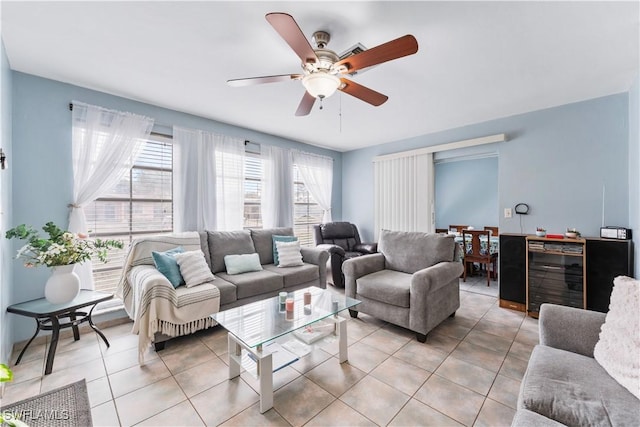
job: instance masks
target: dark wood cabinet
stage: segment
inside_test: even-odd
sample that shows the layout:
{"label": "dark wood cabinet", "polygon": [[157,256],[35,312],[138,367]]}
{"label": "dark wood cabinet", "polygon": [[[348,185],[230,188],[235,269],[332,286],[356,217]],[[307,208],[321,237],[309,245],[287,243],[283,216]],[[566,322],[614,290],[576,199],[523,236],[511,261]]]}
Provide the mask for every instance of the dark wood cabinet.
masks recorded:
{"label": "dark wood cabinet", "polygon": [[585,266],[585,240],[580,238],[572,239],[554,239],[532,236],[527,236],[527,313],[534,317],[538,317],[540,306],[545,303],[550,303],[580,308],[586,308],[585,277],[586,273]]}
{"label": "dark wood cabinet", "polygon": [[[594,238],[586,238],[584,260],[586,300],[586,309],[603,312],[607,312],[614,278],[620,275],[633,277],[633,242],[629,240],[617,240]],[[526,311],[527,265],[527,250],[526,235],[520,234],[500,234],[499,264],[499,275],[500,281],[499,302],[501,307]]]}

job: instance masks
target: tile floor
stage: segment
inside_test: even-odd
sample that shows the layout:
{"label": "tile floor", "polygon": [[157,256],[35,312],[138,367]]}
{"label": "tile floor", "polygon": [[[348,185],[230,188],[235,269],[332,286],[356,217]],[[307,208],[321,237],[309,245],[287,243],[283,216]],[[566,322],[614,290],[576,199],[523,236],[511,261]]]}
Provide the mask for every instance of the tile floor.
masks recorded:
{"label": "tile floor", "polygon": [[500,308],[497,304],[497,281],[488,288],[482,276],[461,281],[461,306],[454,318],[449,318],[429,334],[425,345],[417,342],[413,333],[362,314],[348,322],[349,362],[338,364],[336,340],[330,341],[312,353],[274,375],[274,408],[263,414],[259,413],[257,381],[246,373],[231,381],[227,380],[227,341],[225,331],[219,327],[170,341],[164,350],[157,353],[150,349],[146,354],[146,364],[140,368],[137,362],[137,337],[130,333],[130,322],[103,330],[111,343],[110,349],[93,333],[83,334],[79,342],[67,337],[59,343],[52,374],[44,376],[45,343],[30,348],[20,365],[14,367],[15,381],[6,387],[3,405],[85,378],[87,382],[94,426],[133,426],[271,425],[286,426],[426,425],[509,426],[514,415],[519,387],[532,348],[538,341],[538,321],[518,312]]}

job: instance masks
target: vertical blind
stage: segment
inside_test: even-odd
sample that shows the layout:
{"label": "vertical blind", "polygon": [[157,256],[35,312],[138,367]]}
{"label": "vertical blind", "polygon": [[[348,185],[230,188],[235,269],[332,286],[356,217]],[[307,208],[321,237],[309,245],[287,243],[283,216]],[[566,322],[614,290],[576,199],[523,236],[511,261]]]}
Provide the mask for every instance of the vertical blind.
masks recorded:
{"label": "vertical blind", "polygon": [[376,240],[381,229],[400,231],[415,231],[434,232],[434,178],[433,157],[431,153],[376,160],[374,164],[375,186],[375,226]]}

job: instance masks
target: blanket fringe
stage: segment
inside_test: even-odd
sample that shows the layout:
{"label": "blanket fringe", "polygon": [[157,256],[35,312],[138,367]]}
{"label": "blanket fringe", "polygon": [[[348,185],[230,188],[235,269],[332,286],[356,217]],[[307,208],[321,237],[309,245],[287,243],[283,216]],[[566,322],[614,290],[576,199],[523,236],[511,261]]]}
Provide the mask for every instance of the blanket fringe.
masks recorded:
{"label": "blanket fringe", "polygon": [[[214,319],[210,317],[200,319],[182,324],[175,324],[171,322],[157,319],[150,322],[149,329],[149,336],[152,337],[157,333],[161,333],[168,336],[173,337],[188,335],[203,329],[215,326],[217,323]],[[146,344],[139,346],[139,364],[144,365],[144,353],[149,344],[151,344],[151,339]]]}
{"label": "blanket fringe", "polygon": [[182,324],[176,324],[163,320],[155,320],[150,323],[150,328],[149,333],[152,335],[159,332],[165,335],[173,337],[187,335],[206,328],[216,325],[216,322],[210,317],[209,317]]}

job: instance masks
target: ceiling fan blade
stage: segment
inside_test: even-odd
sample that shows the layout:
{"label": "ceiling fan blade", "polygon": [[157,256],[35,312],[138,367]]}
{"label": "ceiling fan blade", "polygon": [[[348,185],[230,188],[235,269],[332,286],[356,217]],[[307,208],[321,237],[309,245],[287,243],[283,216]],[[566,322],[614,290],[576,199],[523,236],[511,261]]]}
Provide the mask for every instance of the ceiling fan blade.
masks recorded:
{"label": "ceiling fan blade", "polygon": [[300,74],[288,74],[284,75],[265,76],[227,80],[227,84],[234,87],[239,87],[267,83],[280,82],[284,81],[297,80],[301,79],[304,76]]}
{"label": "ceiling fan blade", "polygon": [[318,62],[318,59],[312,47],[302,31],[292,16],[285,13],[269,13],[265,16],[267,20],[302,60],[303,64]]}
{"label": "ceiling fan blade", "polygon": [[305,91],[304,95],[296,111],[295,116],[305,116],[309,114],[315,102],[316,98],[311,95]]}
{"label": "ceiling fan blade", "polygon": [[380,106],[388,100],[387,96],[345,78],[340,79],[343,84],[339,89],[341,91],[353,96],[374,106]]}
{"label": "ceiling fan blade", "polygon": [[346,72],[350,73],[367,67],[414,54],[418,51],[418,43],[414,36],[410,35],[406,35],[402,37],[364,51],[355,55],[346,58],[334,64],[334,68],[339,70],[340,66],[346,67]]}

